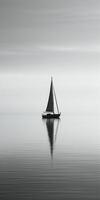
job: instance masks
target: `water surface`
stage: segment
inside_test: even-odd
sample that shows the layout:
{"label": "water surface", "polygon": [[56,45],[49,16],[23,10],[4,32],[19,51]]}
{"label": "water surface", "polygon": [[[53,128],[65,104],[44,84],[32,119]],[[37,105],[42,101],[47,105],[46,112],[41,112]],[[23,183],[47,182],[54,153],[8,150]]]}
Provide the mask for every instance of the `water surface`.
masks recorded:
{"label": "water surface", "polygon": [[0,115],[0,134],[1,138],[0,143],[0,198],[3,199],[60,199],[100,199],[100,194],[99,190],[100,182],[99,170],[100,164],[99,151],[96,147],[97,132],[96,128],[96,124],[97,120],[95,116],[62,116],[62,120],[42,120],[40,115],[27,114],[16,114]]}
{"label": "water surface", "polygon": [[[0,76],[1,87],[0,88],[0,199],[5,200],[23,199],[46,200],[61,200],[65,199],[72,200],[78,199],[91,200],[100,199],[100,135],[99,136],[100,128],[99,122],[100,120],[100,109],[99,102],[100,98],[99,93],[99,88],[95,83],[93,86],[93,78],[86,75],[68,77],[63,82],[59,82],[60,78],[56,80],[56,87],[58,102],[62,114],[60,120],[42,120],[41,115],[42,110],[46,105],[49,92],[49,85],[47,85],[47,80],[41,78],[39,84],[37,77],[29,75],[4,75]],[[74,77],[74,83],[72,80]]]}

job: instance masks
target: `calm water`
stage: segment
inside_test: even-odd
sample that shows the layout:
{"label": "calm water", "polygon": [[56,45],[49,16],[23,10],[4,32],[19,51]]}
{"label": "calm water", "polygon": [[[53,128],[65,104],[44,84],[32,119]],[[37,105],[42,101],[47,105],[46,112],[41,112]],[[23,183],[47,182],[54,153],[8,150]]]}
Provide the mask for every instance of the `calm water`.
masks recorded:
{"label": "calm water", "polygon": [[93,200],[100,199],[100,133],[100,127],[99,123],[100,119],[100,108],[99,104],[100,100],[99,89],[96,85],[93,85],[93,77],[87,76],[81,80],[80,76],[77,84],[77,77],[74,76],[75,82],[68,82],[68,77],[67,79],[66,88],[65,86],[65,82],[60,84],[57,82],[57,91],[59,95],[60,108],[62,113],[61,120],[41,120],[41,111],[44,106],[46,106],[48,91],[49,86],[47,86],[46,81],[40,79],[40,83],[37,84],[37,78],[20,76],[12,77],[14,76],[1,76],[0,81],[1,84],[0,89],[0,200],[28,199],[27,200],[33,199],[36,200],[58,200],[69,199]]}
{"label": "calm water", "polygon": [[99,189],[100,185],[100,174],[99,176],[100,168],[100,153],[99,148],[100,142],[97,143],[98,132],[97,125],[98,117],[89,115],[87,116],[74,116],[70,115],[62,116],[61,120],[42,120],[40,115],[34,115],[30,113],[26,114],[8,114],[0,116],[0,137],[1,135],[0,144],[0,199],[29,199],[75,199],[94,199],[100,199],[100,193]]}

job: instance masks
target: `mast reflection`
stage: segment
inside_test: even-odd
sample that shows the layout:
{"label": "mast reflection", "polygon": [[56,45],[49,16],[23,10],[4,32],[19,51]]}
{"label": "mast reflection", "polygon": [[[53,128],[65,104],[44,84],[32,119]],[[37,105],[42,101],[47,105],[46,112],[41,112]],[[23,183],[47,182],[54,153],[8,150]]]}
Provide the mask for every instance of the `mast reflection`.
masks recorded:
{"label": "mast reflection", "polygon": [[53,158],[53,157],[54,146],[56,141],[58,131],[59,123],[60,119],[46,119],[42,121],[45,121],[47,130],[48,137],[49,141],[50,147],[51,158]]}

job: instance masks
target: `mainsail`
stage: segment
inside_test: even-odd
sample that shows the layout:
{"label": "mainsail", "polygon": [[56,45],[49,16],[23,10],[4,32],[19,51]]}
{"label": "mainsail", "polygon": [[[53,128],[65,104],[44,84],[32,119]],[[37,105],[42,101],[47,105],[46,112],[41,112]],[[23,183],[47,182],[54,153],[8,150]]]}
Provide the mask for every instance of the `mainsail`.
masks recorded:
{"label": "mainsail", "polygon": [[54,103],[53,90],[53,82],[51,78],[51,81],[50,92],[47,106],[46,111],[47,112],[53,112],[54,114]]}

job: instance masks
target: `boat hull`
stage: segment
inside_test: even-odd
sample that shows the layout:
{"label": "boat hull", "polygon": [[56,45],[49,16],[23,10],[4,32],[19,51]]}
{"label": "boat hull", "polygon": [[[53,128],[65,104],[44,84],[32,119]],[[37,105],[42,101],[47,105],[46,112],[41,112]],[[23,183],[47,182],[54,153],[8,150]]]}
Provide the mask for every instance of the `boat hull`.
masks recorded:
{"label": "boat hull", "polygon": [[49,113],[51,114],[47,113],[49,114],[42,114],[42,118],[46,119],[50,119],[54,118],[55,119],[59,119],[61,114],[60,113],[58,114],[53,114]]}

